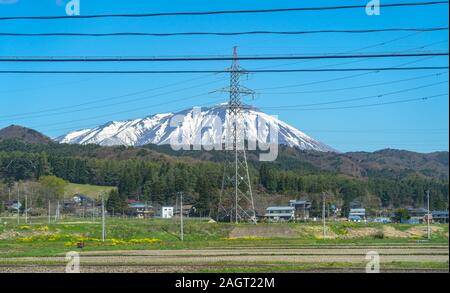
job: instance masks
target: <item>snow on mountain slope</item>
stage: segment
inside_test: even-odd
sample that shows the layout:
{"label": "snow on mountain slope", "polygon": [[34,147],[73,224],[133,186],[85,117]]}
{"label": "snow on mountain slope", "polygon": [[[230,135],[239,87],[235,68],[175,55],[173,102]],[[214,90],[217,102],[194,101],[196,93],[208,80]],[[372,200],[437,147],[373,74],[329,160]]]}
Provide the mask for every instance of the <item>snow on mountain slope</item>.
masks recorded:
{"label": "snow on mountain slope", "polygon": [[[69,133],[56,139],[59,143],[80,144],[97,144],[107,146],[117,145],[138,146],[147,144],[166,145],[170,144],[173,140],[182,138],[187,144],[194,144],[196,133],[200,133],[203,138],[205,131],[208,135],[209,139],[207,144],[220,144],[219,137],[223,143],[227,134],[226,127],[229,120],[226,103],[208,108],[193,108],[176,113],[156,114],[145,118],[126,121],[113,121],[91,129],[84,129]],[[265,143],[270,142],[269,129],[278,129],[278,143],[303,150],[312,150],[326,152],[335,152],[334,149],[312,138],[295,128],[271,116],[259,111],[255,108],[247,107],[243,116],[247,139],[254,140]],[[171,119],[178,118],[178,123],[170,125]]]}

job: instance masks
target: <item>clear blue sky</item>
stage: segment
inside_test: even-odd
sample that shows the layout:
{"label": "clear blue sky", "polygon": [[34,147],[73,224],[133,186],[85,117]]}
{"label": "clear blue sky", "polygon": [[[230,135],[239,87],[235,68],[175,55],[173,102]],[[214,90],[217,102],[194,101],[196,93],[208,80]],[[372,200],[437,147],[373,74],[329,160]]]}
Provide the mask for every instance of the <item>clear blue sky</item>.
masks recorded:
{"label": "clear blue sky", "polygon": [[[327,107],[342,107],[417,98],[448,92],[448,71],[435,71],[393,72],[370,73],[356,77],[336,80],[359,73],[328,73],[252,74],[243,83],[259,93],[254,100],[246,101],[287,122],[315,138],[341,151],[372,151],[385,148],[394,148],[425,152],[448,150],[448,134],[449,112],[448,95],[431,100],[364,108],[311,111],[281,111],[268,108],[276,106],[301,105],[376,95],[428,85],[428,87],[379,98],[327,105]],[[164,112],[171,112],[197,105],[206,105],[228,100],[225,94],[208,93],[228,85],[228,76],[222,75],[18,75],[0,75],[0,127],[16,124],[36,129],[52,137],[77,129],[96,126],[111,120],[124,120]],[[108,37],[104,38],[60,37],[36,38],[0,37],[0,56],[170,56],[230,54],[233,46],[239,46],[239,54],[317,54],[355,51],[361,48],[376,45],[361,52],[392,52],[412,50],[448,50],[448,31],[423,33],[404,32],[352,35],[252,36],[224,37],[209,36],[156,38],[152,37]],[[382,9],[381,16],[367,16],[364,10],[278,13],[271,14],[168,17],[133,19],[59,20],[36,21],[18,20],[0,22],[0,32],[34,33],[43,32],[115,32],[126,31],[151,32],[284,30],[355,29],[373,29],[393,27],[423,27],[448,26],[448,5],[434,7],[390,8]],[[165,0],[153,1],[131,0],[123,1],[81,0],[81,14],[136,13],[178,11],[193,11],[342,5],[343,1],[299,1],[251,0],[203,1]],[[415,57],[404,59],[353,60],[242,62],[242,66],[247,69],[268,68],[290,69],[327,67],[331,68],[396,66],[415,61],[410,66],[448,65],[448,57]],[[211,62],[207,63],[97,64],[34,64],[0,63],[0,69],[47,70],[94,69],[222,69],[229,66],[228,62]],[[63,0],[17,0],[0,0],[0,16],[65,15]],[[355,89],[341,89],[404,79],[413,80]],[[31,117],[26,113],[64,107],[64,109]],[[345,1],[345,4],[361,4],[367,1]],[[274,89],[266,89],[291,85],[300,86]],[[424,77],[437,72],[445,72],[441,75]],[[388,2],[412,2],[408,0],[393,0]],[[82,107],[75,105],[96,102]],[[127,95],[147,90],[141,94]]]}

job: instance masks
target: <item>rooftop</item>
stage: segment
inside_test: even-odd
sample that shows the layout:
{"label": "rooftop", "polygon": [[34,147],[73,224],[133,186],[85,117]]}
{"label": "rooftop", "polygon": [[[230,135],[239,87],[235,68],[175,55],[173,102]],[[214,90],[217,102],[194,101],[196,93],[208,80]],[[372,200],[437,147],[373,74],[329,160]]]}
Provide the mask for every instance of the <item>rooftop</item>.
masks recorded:
{"label": "rooftop", "polygon": [[271,206],[273,207],[269,207],[265,210],[270,211],[288,210],[291,211],[295,210],[295,208],[290,206]]}

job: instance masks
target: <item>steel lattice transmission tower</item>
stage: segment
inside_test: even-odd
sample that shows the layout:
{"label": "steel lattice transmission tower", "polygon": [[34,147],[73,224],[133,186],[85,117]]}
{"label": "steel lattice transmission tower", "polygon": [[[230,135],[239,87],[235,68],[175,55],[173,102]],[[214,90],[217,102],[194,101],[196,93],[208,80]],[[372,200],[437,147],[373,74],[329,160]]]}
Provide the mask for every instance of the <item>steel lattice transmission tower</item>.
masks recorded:
{"label": "steel lattice transmission tower", "polygon": [[223,90],[229,93],[230,97],[226,116],[227,120],[225,132],[225,144],[226,160],[224,166],[224,171],[218,213],[218,219],[222,221],[228,220],[231,222],[251,221],[256,223],[256,215],[254,205],[251,183],[248,167],[245,145],[246,131],[244,116],[244,106],[241,97],[247,95],[253,95],[254,92],[240,85],[240,76],[247,73],[239,65],[237,57],[237,47],[234,47],[232,65],[230,69],[230,87]]}

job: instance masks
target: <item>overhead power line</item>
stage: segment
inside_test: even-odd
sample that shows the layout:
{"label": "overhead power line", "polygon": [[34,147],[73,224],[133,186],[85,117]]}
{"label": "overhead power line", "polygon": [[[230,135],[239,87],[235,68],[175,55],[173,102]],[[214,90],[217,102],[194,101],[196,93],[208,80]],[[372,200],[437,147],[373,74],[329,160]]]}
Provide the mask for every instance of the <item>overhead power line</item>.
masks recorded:
{"label": "overhead power line", "polygon": [[[102,105],[85,107],[85,108],[67,110],[60,112],[61,111],[56,112],[48,113],[48,111],[38,112],[34,112],[37,114],[27,115],[17,115],[13,116],[15,120],[22,120],[46,117],[53,116],[59,116],[67,114],[72,114],[78,112],[88,111],[101,109],[125,104],[127,105],[136,102],[144,100],[148,100],[159,97],[163,97],[168,95],[180,92],[185,92],[188,90],[214,84],[218,82],[222,82],[224,78],[212,81],[211,81],[193,86],[173,90],[166,92],[159,93],[149,96],[140,97],[131,99],[123,100],[116,102]],[[0,121],[8,121],[11,119],[5,119],[2,117],[0,117]],[[170,105],[171,101],[164,101]],[[183,101],[183,99],[178,99],[175,101]],[[93,104],[93,102],[88,103],[83,104]],[[132,94],[128,94],[127,96],[134,95]],[[120,96],[124,98],[124,95]]]}
{"label": "overhead power line", "polygon": [[[444,94],[440,94],[429,96],[418,98],[399,100],[395,101],[378,103],[368,104],[349,106],[336,107],[320,108],[295,108],[275,109],[278,111],[315,111],[332,110],[347,109],[360,108],[373,107],[387,105],[395,104],[406,103],[417,101],[424,101],[440,97],[447,96],[448,96],[448,93],[442,93]],[[261,107],[261,109],[272,109],[272,107]]]}
{"label": "overhead power line", "polygon": [[329,101],[325,102],[314,103],[310,104],[294,105],[279,106],[269,107],[272,109],[296,108],[301,107],[306,107],[324,105],[343,103],[358,101],[365,100],[369,99],[382,98],[386,96],[394,95],[398,94],[417,90],[435,86],[438,85],[448,83],[448,80],[445,81],[437,82],[410,88],[403,89],[395,91],[384,93],[366,96],[362,97],[342,99]]}
{"label": "overhead power line", "polygon": [[450,29],[447,27],[436,27],[434,28],[396,28],[374,29],[348,30],[321,30],[299,31],[256,31],[234,32],[185,32],[163,33],[137,32],[124,32],[102,33],[55,32],[45,33],[18,33],[0,32],[0,36],[19,37],[53,37],[58,36],[65,37],[63,36],[74,37],[103,37],[126,36],[139,36],[160,37],[183,36],[227,36],[250,35],[295,35],[318,34],[362,34],[371,33],[394,32],[404,32],[408,31],[419,32],[423,32],[444,31]]}
{"label": "overhead power line", "polygon": [[[341,10],[352,9],[366,9],[366,4],[362,5],[352,5],[334,6],[312,7],[281,8],[269,9],[258,9],[236,10],[206,11],[176,12],[147,13],[135,14],[107,14],[99,15],[61,16],[12,16],[0,17],[0,20],[47,20],[70,19],[87,19],[110,18],[136,18],[151,17],[174,16],[198,16],[213,15],[236,14],[249,14],[298,12],[313,11]],[[416,2],[380,4],[380,7],[384,8],[403,7],[430,6],[448,4],[450,1],[429,1],[427,2]]]}
{"label": "overhead power line", "polygon": [[179,103],[201,97],[207,96],[211,96],[211,92],[205,92],[205,93],[193,95],[192,96],[180,98],[162,102],[155,104],[137,107],[135,108],[123,110],[116,112],[112,113],[108,113],[100,115],[86,117],[73,120],[66,120],[61,122],[48,124],[38,125],[34,127],[49,127],[57,125],[65,125],[74,123],[78,123],[82,121],[97,120],[95,119],[105,118],[109,119],[113,115],[117,115],[124,114],[141,111],[147,108],[150,109],[156,107],[165,106],[169,104]]}
{"label": "overhead power line", "polygon": [[[381,71],[373,71],[371,72],[367,72],[355,74],[348,76],[341,77],[311,82],[296,84],[284,85],[280,86],[259,88],[255,91],[291,88],[307,86],[325,83],[337,81],[350,79],[365,76],[371,74],[377,74]],[[374,44],[353,50],[345,52],[339,52],[343,54],[357,53],[362,50],[386,45],[386,44],[395,42],[399,40],[414,36],[420,34],[416,32],[417,33],[410,34],[405,37],[392,39],[384,42]],[[396,64],[395,67],[401,67],[411,65],[434,57],[425,57],[412,61],[404,62],[400,64]],[[292,65],[314,61],[315,60],[305,60],[301,61],[286,63],[282,65],[262,67],[257,69],[272,69],[276,67],[284,66],[288,65]],[[447,41],[436,42],[427,44],[419,47],[415,47],[402,52],[409,52],[413,51],[417,49],[421,49],[439,44],[443,42],[449,42]],[[333,64],[320,67],[314,67],[318,69],[325,67],[335,66],[339,64]],[[356,61],[364,61],[364,59],[360,59]]]}
{"label": "overhead power line", "polygon": [[[229,73],[229,70],[93,70],[89,71],[83,70],[1,70],[0,74],[194,74],[217,73],[215,74],[224,73]],[[341,68],[337,69],[333,68],[311,69],[274,69],[252,70],[247,70],[241,72],[245,73],[291,73],[314,72],[339,72],[362,71],[405,71],[428,70],[438,70],[449,69],[449,66],[423,66],[421,67],[385,67],[363,68]]]}
{"label": "overhead power line", "polygon": [[[0,57],[0,62],[169,62],[214,61],[230,61],[234,60],[233,57],[6,57]],[[435,53],[430,52],[426,53],[418,53],[374,54],[342,55],[326,55],[302,56],[298,55],[278,56],[255,56],[239,57],[235,60],[259,61],[278,60],[298,60],[321,59],[346,59],[369,58],[394,58],[417,57],[442,56],[448,56],[450,52],[437,52]]]}
{"label": "overhead power line", "polygon": [[[59,112],[62,110],[78,108],[82,106],[96,107],[92,105],[104,102],[111,102],[111,101],[142,94],[176,86],[214,76],[215,75],[208,75],[206,76],[202,76],[190,79],[184,80],[179,81],[156,87],[149,88],[142,90],[131,92],[124,94],[99,98],[86,102],[76,104],[72,104],[68,106],[64,106],[45,109],[37,111],[26,112],[0,116],[0,119],[28,117],[46,113],[46,114],[51,115],[55,112]],[[180,89],[180,91],[188,90],[193,87],[185,88]],[[217,82],[213,80],[208,83],[208,84]]]}
{"label": "overhead power line", "polygon": [[[409,78],[403,79],[399,79],[390,81],[374,83],[362,85],[353,86],[349,87],[342,87],[338,88],[322,89],[305,91],[287,92],[264,92],[264,94],[273,94],[282,95],[287,94],[285,95],[292,94],[301,94],[320,93],[329,92],[344,91],[348,90],[366,88],[371,87],[375,87],[392,84],[400,83],[408,81],[424,79],[432,77],[438,77],[443,75],[449,71],[445,71],[447,72],[443,72],[432,74]],[[291,86],[286,86],[289,87]]]}

